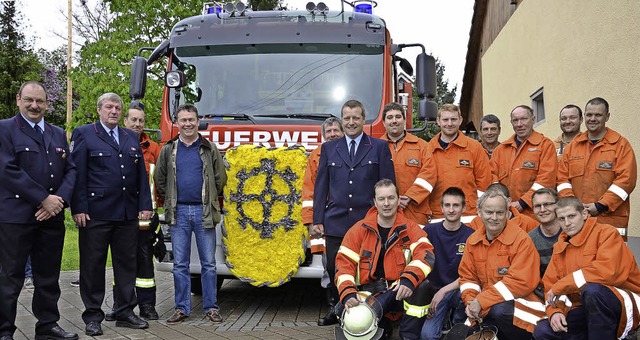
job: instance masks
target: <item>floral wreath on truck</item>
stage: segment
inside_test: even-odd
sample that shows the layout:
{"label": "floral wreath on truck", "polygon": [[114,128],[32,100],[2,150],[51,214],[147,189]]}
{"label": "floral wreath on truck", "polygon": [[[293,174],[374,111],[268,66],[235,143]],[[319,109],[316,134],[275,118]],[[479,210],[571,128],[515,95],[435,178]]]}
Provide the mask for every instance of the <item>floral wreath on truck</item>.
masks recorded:
{"label": "floral wreath on truck", "polygon": [[231,273],[240,279],[255,286],[277,287],[287,282],[293,277],[304,260],[308,234],[307,228],[301,223],[301,190],[307,159],[304,148],[300,146],[273,148],[249,145],[242,145],[227,151],[225,157],[228,164],[227,174],[228,181],[224,191],[226,213],[222,233],[226,263]]}

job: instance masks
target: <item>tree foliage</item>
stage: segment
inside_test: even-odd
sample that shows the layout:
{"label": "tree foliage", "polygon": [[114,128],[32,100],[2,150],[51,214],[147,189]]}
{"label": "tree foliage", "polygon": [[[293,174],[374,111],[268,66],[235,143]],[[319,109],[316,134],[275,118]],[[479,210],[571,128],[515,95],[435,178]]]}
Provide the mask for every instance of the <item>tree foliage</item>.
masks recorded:
{"label": "tree foliage", "polygon": [[16,104],[16,95],[22,83],[28,80],[40,80],[39,73],[42,67],[33,51],[30,43],[26,40],[24,35],[21,30],[22,16],[16,8],[14,1],[0,3],[1,8],[0,15],[0,57],[0,100],[0,118],[7,118],[15,115],[17,111]]}
{"label": "tree foliage", "polygon": [[[437,95],[435,99],[438,108],[445,104],[450,103],[448,104],[454,103],[456,97],[457,85],[450,89],[449,88],[449,80],[445,78],[445,65],[442,64],[439,58],[436,58],[436,75]],[[440,131],[439,126],[433,122],[427,122],[427,128],[423,131],[416,134],[418,136],[428,141]],[[418,121],[418,116],[417,111],[419,99],[416,92],[416,88],[414,86],[413,93],[413,106],[414,110],[413,119],[413,126],[418,127],[426,123]]]}
{"label": "tree foliage", "polygon": [[287,10],[286,5],[282,5],[283,0],[249,0],[248,5],[251,9],[255,11],[270,10],[276,9],[279,10]]}
{"label": "tree foliage", "polygon": [[[99,34],[86,42],[80,50],[80,63],[71,71],[75,90],[81,95],[78,109],[74,112],[72,123],[74,127],[97,119],[96,103],[99,96],[107,92],[114,92],[123,97],[127,109],[129,82],[132,59],[142,47],[155,47],[168,37],[172,27],[181,19],[198,14],[202,8],[202,2],[194,0],[150,0],[142,2],[135,0],[107,1],[111,22],[103,24]],[[157,127],[161,108],[163,66],[158,63],[151,67],[144,102],[147,115],[148,127]],[[91,25],[85,22],[84,26]]]}

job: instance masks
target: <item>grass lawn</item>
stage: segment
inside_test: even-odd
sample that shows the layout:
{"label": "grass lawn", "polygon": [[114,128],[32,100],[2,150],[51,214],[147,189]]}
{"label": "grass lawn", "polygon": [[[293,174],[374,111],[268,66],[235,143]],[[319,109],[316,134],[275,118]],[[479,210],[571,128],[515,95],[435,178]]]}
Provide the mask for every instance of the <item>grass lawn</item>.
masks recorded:
{"label": "grass lawn", "polygon": [[[79,270],[79,256],[78,235],[78,231],[72,219],[70,212],[67,210],[65,214],[65,227],[66,229],[64,246],[61,267],[61,271],[75,270]],[[110,267],[112,266],[110,252],[109,253],[106,266]]]}

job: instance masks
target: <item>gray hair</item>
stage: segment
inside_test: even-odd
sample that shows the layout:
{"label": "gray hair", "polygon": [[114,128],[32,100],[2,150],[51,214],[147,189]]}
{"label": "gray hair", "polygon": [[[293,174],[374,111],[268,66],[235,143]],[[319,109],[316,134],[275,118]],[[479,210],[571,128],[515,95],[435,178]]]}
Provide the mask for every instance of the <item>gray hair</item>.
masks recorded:
{"label": "gray hair", "polygon": [[97,105],[98,109],[101,108],[102,105],[104,101],[108,101],[119,102],[122,109],[124,104],[122,99],[118,94],[109,92],[111,93],[105,93],[99,97],[97,101]]}

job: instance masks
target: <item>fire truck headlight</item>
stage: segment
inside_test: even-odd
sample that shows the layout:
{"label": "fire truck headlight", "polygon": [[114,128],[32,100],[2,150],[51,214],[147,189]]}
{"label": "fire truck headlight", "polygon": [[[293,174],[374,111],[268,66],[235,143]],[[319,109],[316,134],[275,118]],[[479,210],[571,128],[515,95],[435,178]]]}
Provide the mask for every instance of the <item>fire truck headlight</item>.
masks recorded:
{"label": "fire truck headlight", "polygon": [[316,8],[316,6],[314,2],[308,2],[306,5],[306,10],[311,13],[313,13],[313,12]]}
{"label": "fire truck headlight", "polygon": [[231,2],[229,2],[225,4],[224,7],[223,6],[225,12],[229,13],[233,13],[235,10],[235,5]]}
{"label": "fire truck headlight", "polygon": [[329,10],[328,6],[323,2],[319,2],[316,7],[316,9],[320,12],[324,14],[325,12]]}
{"label": "fire truck headlight", "polygon": [[246,5],[242,2],[237,2],[235,6],[237,12],[242,13],[245,11],[246,7]]}
{"label": "fire truck headlight", "polygon": [[171,88],[175,88],[182,87],[184,84],[184,76],[182,72],[180,71],[170,71],[165,74],[165,83],[167,87]]}

